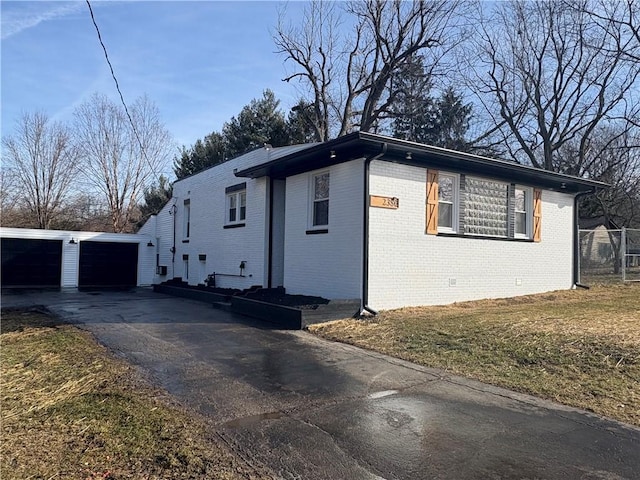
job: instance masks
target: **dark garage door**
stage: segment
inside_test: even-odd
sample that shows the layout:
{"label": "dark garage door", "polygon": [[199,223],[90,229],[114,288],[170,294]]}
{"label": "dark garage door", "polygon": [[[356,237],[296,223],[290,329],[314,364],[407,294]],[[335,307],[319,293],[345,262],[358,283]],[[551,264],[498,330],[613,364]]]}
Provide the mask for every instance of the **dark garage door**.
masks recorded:
{"label": "dark garage door", "polygon": [[61,283],[62,249],[62,240],[8,238],[1,238],[2,287],[59,287]]}
{"label": "dark garage door", "polygon": [[135,287],[137,283],[138,249],[138,243],[122,243],[87,241],[80,242],[79,275],[78,283],[79,287]]}

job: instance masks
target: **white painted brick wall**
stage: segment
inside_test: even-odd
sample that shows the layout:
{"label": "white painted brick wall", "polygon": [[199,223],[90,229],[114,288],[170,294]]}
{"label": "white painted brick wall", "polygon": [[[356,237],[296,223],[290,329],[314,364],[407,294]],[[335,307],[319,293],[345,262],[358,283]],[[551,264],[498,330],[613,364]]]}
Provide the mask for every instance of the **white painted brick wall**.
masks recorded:
{"label": "white painted brick wall", "polygon": [[363,160],[357,160],[330,167],[329,233],[310,235],[305,233],[309,228],[309,201],[310,177],[314,172],[302,174],[287,178],[286,194],[285,255],[284,285],[288,293],[315,295],[336,299],[361,298],[362,219],[363,215],[362,199],[363,177]]}
{"label": "white painted brick wall", "polygon": [[[224,288],[247,288],[253,285],[265,285],[266,269],[265,255],[267,240],[266,231],[267,178],[254,179],[237,178],[232,171],[254,165],[258,158],[260,163],[267,160],[264,155],[259,157],[251,154],[216,166],[191,177],[175,183],[173,193],[177,208],[176,231],[175,277],[184,277],[183,254],[189,255],[189,273],[188,284],[195,285],[203,283],[207,275],[213,272],[238,275],[241,261],[246,261],[245,278],[220,276],[216,278],[216,286]],[[243,182],[247,183],[247,206],[245,227],[224,229],[226,210],[226,197],[225,188]],[[184,242],[184,199],[190,199],[190,235],[189,242]],[[165,233],[162,237],[163,252],[172,246],[165,241]],[[200,253],[206,255],[206,261],[203,266],[199,260]]]}
{"label": "white painted brick wall", "polygon": [[[440,237],[425,234],[426,170],[421,168],[376,161],[371,164],[371,194],[399,197],[399,209],[391,210],[376,208],[370,208],[369,305],[376,309],[388,309],[406,306],[442,304],[475,299],[507,297],[570,288],[572,283],[573,215],[573,196],[549,191],[543,191],[542,239],[540,243],[519,242],[483,239]],[[456,286],[450,286],[450,279],[455,279]],[[521,284],[515,285],[518,278]]]}

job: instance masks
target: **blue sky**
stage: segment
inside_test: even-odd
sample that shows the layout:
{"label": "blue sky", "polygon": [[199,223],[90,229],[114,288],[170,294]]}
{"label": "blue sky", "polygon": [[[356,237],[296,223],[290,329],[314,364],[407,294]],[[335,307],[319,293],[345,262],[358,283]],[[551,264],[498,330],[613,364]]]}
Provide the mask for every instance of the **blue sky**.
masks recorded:
{"label": "blue sky", "polygon": [[[129,103],[144,93],[158,106],[165,124],[178,145],[190,145],[212,131],[217,130],[253,98],[260,97],[264,89],[271,88],[282,102],[281,107],[286,111],[295,104],[296,94],[294,86],[281,81],[285,74],[284,59],[276,54],[270,31],[277,25],[278,15],[284,4],[270,1],[154,1],[90,2],[125,99]],[[98,91],[120,101],[85,1],[2,1],[1,102],[2,135],[11,134],[22,112],[44,111],[54,120],[71,121],[74,108]],[[295,20],[305,6],[301,1],[286,4],[287,19]]]}

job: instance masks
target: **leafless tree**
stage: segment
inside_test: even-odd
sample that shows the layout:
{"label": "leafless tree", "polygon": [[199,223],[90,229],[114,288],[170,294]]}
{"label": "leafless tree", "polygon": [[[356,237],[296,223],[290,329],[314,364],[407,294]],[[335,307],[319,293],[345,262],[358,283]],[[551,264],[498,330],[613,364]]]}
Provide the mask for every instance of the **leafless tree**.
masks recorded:
{"label": "leafless tree", "polygon": [[[278,50],[293,67],[293,72],[283,80],[288,81],[297,80],[302,88],[302,96],[311,105],[307,112],[309,119],[314,126],[317,141],[324,141],[334,136],[341,136],[356,128],[370,132],[383,120],[394,98],[393,76],[413,55],[420,54],[428,60],[429,71],[424,75],[436,74],[446,53],[462,36],[459,12],[461,2],[450,0],[413,1],[389,0],[365,0],[344,4],[316,1],[310,3],[300,26],[287,24],[282,16],[274,34],[274,40]],[[348,32],[342,27],[349,25]]]}
{"label": "leafless tree", "polygon": [[[600,149],[596,147],[592,149],[591,155],[598,157],[593,166],[592,175],[597,178],[610,184],[611,188],[600,191],[595,197],[587,200],[591,203],[593,216],[602,216],[607,224],[612,222],[618,225],[634,228],[640,227],[640,131],[626,132],[622,135],[605,128],[598,135],[594,142],[607,146]],[[615,141],[608,141],[614,136]]]}
{"label": "leafless tree", "polygon": [[129,112],[103,95],[95,94],[75,111],[76,129],[83,157],[85,162],[83,172],[88,183],[101,192],[107,204],[112,226],[114,232],[122,232],[131,230],[136,220],[137,203],[144,189],[153,179],[157,178],[169,160],[171,149],[170,135],[162,124],[157,107],[145,97],[139,98],[128,108]]}
{"label": "leafless tree", "polygon": [[[629,57],[638,53],[638,48],[624,24],[616,21],[595,23],[589,12],[590,0],[572,0],[566,3],[513,1],[491,5],[488,15],[479,10],[476,33],[465,56],[474,75],[466,75],[473,80],[469,84],[493,121],[491,127],[492,132],[515,160],[542,168],[579,175],[591,175],[598,157],[590,151],[601,126],[613,124],[618,135],[623,135],[631,130],[640,116],[639,80],[640,64]],[[563,155],[569,145],[574,150],[569,162]],[[613,144],[617,138],[613,136],[607,139]],[[607,149],[606,143],[598,148]]]}
{"label": "leafless tree", "polygon": [[[577,8],[584,8],[596,26],[603,30],[607,30],[611,24],[615,24],[621,35],[618,42],[613,46],[624,56],[633,61],[640,62],[640,3],[636,0],[599,0],[591,2],[587,2],[583,5],[578,4]],[[568,3],[568,8],[576,8],[576,4]]]}
{"label": "leafless tree", "polygon": [[45,113],[25,113],[17,123],[15,135],[3,138],[3,187],[3,215],[18,208],[29,217],[20,221],[20,226],[32,226],[44,229],[49,228],[60,212],[65,199],[70,192],[78,170],[79,153],[70,131],[60,123],[51,122]]}

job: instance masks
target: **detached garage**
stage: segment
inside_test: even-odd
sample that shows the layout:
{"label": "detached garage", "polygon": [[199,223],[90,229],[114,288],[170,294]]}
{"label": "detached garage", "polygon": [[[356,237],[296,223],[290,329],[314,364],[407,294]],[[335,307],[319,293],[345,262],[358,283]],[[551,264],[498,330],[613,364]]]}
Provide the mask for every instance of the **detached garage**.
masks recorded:
{"label": "detached garage", "polygon": [[139,243],[84,241],[80,243],[79,262],[79,270],[78,287],[135,287],[137,283],[137,272]]}
{"label": "detached garage", "polygon": [[39,287],[122,288],[150,285],[155,274],[158,243],[156,239],[147,235],[128,234],[7,228],[0,228],[2,268],[0,281],[3,288]]}
{"label": "detached garage", "polygon": [[62,240],[9,238],[1,238],[2,271],[2,287],[56,287],[61,285],[62,261]]}

